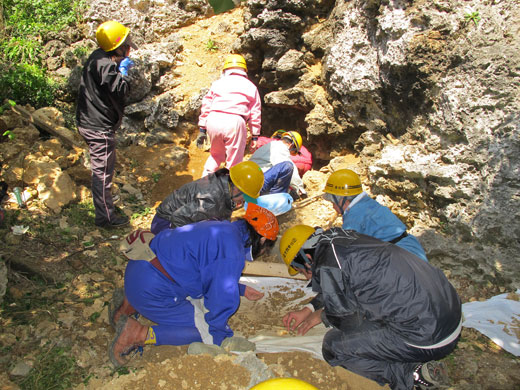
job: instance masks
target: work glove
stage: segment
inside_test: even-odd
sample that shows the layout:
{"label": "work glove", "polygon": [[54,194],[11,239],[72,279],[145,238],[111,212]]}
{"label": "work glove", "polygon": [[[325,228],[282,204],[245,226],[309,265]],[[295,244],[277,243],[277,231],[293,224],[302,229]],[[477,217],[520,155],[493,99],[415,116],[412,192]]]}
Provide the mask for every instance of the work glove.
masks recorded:
{"label": "work glove", "polygon": [[300,195],[300,200],[302,200],[308,198],[308,194],[304,192],[301,192]]}
{"label": "work glove", "polygon": [[203,149],[204,147],[204,145],[207,139],[206,129],[202,128],[199,128],[199,134],[196,140],[196,145],[199,149]]}
{"label": "work glove", "polygon": [[125,57],[120,63],[119,67],[119,71],[123,76],[127,76],[128,74],[129,69],[135,65],[134,61],[132,61],[129,57]]}

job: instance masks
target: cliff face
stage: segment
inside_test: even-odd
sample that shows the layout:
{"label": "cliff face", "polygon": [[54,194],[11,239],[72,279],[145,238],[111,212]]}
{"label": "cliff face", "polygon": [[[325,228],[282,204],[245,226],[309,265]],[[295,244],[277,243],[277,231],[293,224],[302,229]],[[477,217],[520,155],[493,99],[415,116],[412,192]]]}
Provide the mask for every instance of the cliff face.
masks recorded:
{"label": "cliff face", "polygon": [[[239,48],[250,50],[258,64],[263,57],[262,68],[258,70],[259,82],[266,90],[265,105],[275,113],[281,107],[291,111],[297,125],[304,121],[308,141],[312,144],[316,156],[325,160],[353,148],[358,153],[365,168],[365,175],[373,193],[383,196],[401,210],[401,216],[411,225],[419,221],[424,225],[450,233],[450,243],[424,237],[434,247],[450,248],[451,257],[468,256],[453,249],[458,241],[478,241],[486,245],[500,246],[499,253],[519,253],[520,220],[519,175],[520,94],[518,21],[520,14],[513,1],[490,2],[472,1],[337,1],[325,20],[319,20],[327,4],[316,2],[305,7],[314,11],[303,14],[286,1],[253,2],[248,3],[251,14]],[[296,32],[283,40],[273,38],[276,17],[281,21],[300,19],[299,27],[307,20],[304,34]],[[286,25],[279,29],[279,36],[287,37]],[[291,74],[286,70],[288,57],[292,58]],[[271,42],[285,42],[277,51]],[[477,251],[470,256],[485,261]],[[316,77],[315,66],[321,66],[321,72]]]}
{"label": "cliff face", "polygon": [[[75,66],[70,53],[79,45],[95,46],[92,34],[99,22],[110,18],[119,20],[131,27],[134,40],[141,46],[136,55],[135,88],[120,135],[122,144],[140,143],[148,146],[161,142],[171,142],[172,135],[181,133],[185,140],[195,134],[200,100],[212,80],[219,76],[221,60],[230,51],[240,52],[246,57],[251,77],[259,87],[263,98],[263,133],[267,135],[280,128],[300,130],[317,161],[316,167],[338,162],[346,154],[355,153],[361,160],[360,171],[370,192],[379,197],[396,212],[422,240],[429,254],[440,262],[467,259],[487,273],[500,269],[504,275],[519,277],[514,262],[520,252],[520,185],[519,180],[520,74],[519,11],[515,0],[491,1],[478,0],[464,1],[409,1],[251,0],[241,4],[240,23],[234,20],[212,26],[210,6],[204,1],[161,1],[91,0],[84,40],[72,43],[61,55],[69,69],[57,69],[69,79],[69,95],[64,97],[72,103],[81,65],[80,59]],[[178,35],[178,27],[197,23],[209,36],[197,44],[189,34]],[[195,52],[195,44],[205,47],[211,40],[221,44],[217,51]],[[193,80],[179,81],[180,73],[193,75]],[[58,63],[50,57],[47,63]]]}

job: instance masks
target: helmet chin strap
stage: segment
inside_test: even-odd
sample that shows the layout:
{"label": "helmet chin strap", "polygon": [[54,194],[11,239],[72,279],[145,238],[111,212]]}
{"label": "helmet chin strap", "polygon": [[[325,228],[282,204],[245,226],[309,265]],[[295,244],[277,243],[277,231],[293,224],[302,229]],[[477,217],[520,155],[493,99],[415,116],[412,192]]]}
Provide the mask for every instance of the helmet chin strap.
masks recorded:
{"label": "helmet chin strap", "polygon": [[345,196],[341,196],[333,195],[333,198],[335,203],[340,210],[342,215],[344,214],[346,210],[346,206],[345,205],[347,201],[347,199]]}

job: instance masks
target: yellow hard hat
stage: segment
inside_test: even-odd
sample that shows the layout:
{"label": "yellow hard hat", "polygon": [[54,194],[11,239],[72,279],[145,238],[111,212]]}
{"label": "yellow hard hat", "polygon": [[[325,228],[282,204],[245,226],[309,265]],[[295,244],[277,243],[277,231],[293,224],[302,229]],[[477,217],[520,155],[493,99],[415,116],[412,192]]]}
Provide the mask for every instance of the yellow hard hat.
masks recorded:
{"label": "yellow hard hat", "polygon": [[282,129],[278,129],[280,130],[276,130],[272,135],[271,138],[278,138],[278,139],[282,137],[287,131]]}
{"label": "yellow hard hat", "polygon": [[318,388],[302,380],[294,378],[273,378],[262,382],[249,389],[252,390],[319,390]]}
{"label": "yellow hard hat", "polygon": [[97,29],[96,33],[96,37],[98,44],[103,50],[107,52],[112,51],[119,47],[123,43],[127,37],[130,31],[127,27],[116,21],[108,21],[101,24]]}
{"label": "yellow hard hat", "polygon": [[282,133],[282,138],[289,138],[293,143],[297,150],[297,152],[299,152],[303,142],[301,135],[298,132],[294,131],[290,131],[283,134]]}
{"label": "yellow hard hat", "polygon": [[307,225],[297,225],[286,230],[281,239],[279,248],[281,256],[288,268],[288,271],[291,276],[297,275],[298,271],[290,265],[298,253],[309,237],[315,232],[315,228]]}
{"label": "yellow hard hat", "polygon": [[341,169],[332,173],[329,177],[326,183],[324,191],[329,194],[341,196],[352,196],[360,194],[362,191],[362,187],[361,182],[359,176],[353,171],[349,169]]}
{"label": "yellow hard hat", "polygon": [[243,193],[254,199],[258,198],[261,189],[264,183],[264,175],[258,164],[252,161],[244,161],[230,168],[230,177],[234,185]]}
{"label": "yellow hard hat", "polygon": [[241,68],[247,71],[247,65],[245,60],[243,56],[236,54],[230,54],[232,55],[227,56],[224,63],[223,70],[231,68]]}

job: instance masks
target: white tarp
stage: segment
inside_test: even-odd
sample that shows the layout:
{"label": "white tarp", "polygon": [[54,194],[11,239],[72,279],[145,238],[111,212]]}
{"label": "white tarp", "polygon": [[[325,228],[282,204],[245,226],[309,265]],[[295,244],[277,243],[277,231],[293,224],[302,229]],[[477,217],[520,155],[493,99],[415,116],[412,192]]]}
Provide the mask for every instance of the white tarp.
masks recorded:
{"label": "white tarp", "polygon": [[[309,330],[304,336],[289,336],[259,335],[249,339],[256,344],[256,352],[269,353],[297,351],[309,352],[318,358],[323,359],[321,349],[323,338],[328,330],[322,323]],[[281,309],[279,314],[281,325],[283,316],[290,311],[300,302],[304,302],[315,295],[310,288],[305,287],[310,283],[308,281],[271,277],[241,277],[240,282],[255,288],[265,294],[277,291],[284,295],[287,295],[287,290],[302,290],[305,294],[300,298],[288,300],[286,309]],[[242,301],[240,310],[243,310],[242,305],[247,304],[247,301]]]}
{"label": "white tarp", "polygon": [[[481,302],[476,301],[463,304],[462,306],[465,319],[462,326],[475,329],[485,335],[502,348],[516,356],[520,356],[520,301],[506,298],[510,295],[506,293],[491,298],[488,300]],[[516,292],[516,299],[518,299],[520,292],[520,288]]]}
{"label": "white tarp", "polygon": [[[465,319],[463,323],[464,327],[473,328],[484,334],[498,345],[516,356],[520,356],[520,302],[507,298],[508,294],[502,294],[483,302],[472,302],[463,304],[462,308]],[[322,340],[328,330],[322,323],[313,328],[304,336],[294,336],[258,335],[248,340],[255,342],[257,351],[267,353],[295,351],[303,351],[308,352],[319,358],[323,359],[321,351]],[[307,288],[307,281],[270,277],[242,277],[241,282],[256,288],[264,293],[278,291],[282,294],[287,294],[287,289],[294,291],[299,289],[306,293],[300,299],[288,301],[287,310],[280,310],[280,324],[283,316],[293,308],[299,301],[303,302],[314,296],[311,288]],[[520,296],[520,288],[516,294]]]}

